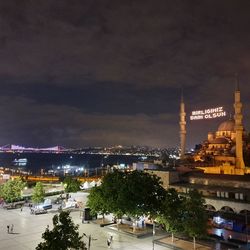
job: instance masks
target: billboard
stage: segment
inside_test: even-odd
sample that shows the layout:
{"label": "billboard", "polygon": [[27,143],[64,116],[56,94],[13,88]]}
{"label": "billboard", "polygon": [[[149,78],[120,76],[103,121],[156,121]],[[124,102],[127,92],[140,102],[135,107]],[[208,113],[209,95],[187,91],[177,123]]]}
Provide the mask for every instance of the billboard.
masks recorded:
{"label": "billboard", "polygon": [[199,120],[208,119],[212,119],[220,117],[224,117],[226,116],[226,112],[223,107],[214,107],[216,108],[211,108],[200,110],[196,110],[191,112],[190,119],[191,120]]}

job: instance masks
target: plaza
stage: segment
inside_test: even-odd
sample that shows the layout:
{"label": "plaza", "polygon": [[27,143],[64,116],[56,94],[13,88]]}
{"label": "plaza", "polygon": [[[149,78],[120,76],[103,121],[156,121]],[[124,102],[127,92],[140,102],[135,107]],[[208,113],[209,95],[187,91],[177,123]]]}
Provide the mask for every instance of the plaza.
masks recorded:
{"label": "plaza", "polygon": [[[7,210],[0,207],[0,250],[8,249],[9,250],[34,250],[38,244],[42,241],[42,234],[48,225],[50,229],[53,227],[52,220],[53,216],[58,212],[50,212],[46,214],[40,214],[38,215],[30,214],[30,208],[24,205],[23,209],[17,209]],[[89,236],[91,235],[91,244],[90,249],[96,250],[101,249],[108,249],[107,240],[112,234],[113,238],[111,249],[145,250],[153,249],[152,241],[154,236],[150,236],[142,238],[138,238],[123,234],[108,227],[102,227],[98,224],[92,223],[82,223],[82,218],[79,210],[73,210],[70,214],[75,224],[79,224],[79,229],[80,235],[85,234],[88,236],[83,238],[87,245],[88,245]],[[79,193],[71,193],[70,196],[86,205],[86,203],[88,193],[77,192]],[[14,225],[13,233],[7,233],[7,225],[13,225]],[[167,248],[163,246],[155,246],[155,250],[162,250]],[[158,238],[156,234],[155,239]]]}
{"label": "plaza", "polygon": [[[110,249],[139,250],[167,250],[171,249],[186,250],[193,249],[193,245],[191,241],[186,241],[176,238],[174,242],[175,247],[173,248],[170,235],[162,230],[156,229],[154,237],[152,233],[152,228],[146,229],[147,233],[145,235],[141,234],[142,237],[138,237],[137,233],[132,233],[123,228],[127,226],[124,223],[122,227],[119,227],[119,232],[115,224],[103,227],[95,221],[91,221],[90,223],[82,222],[82,209],[73,209],[70,214],[75,224],[79,224],[79,231],[80,235],[86,234],[83,239],[88,247],[89,239],[91,237],[91,242],[89,250],[108,249],[107,240],[112,236],[113,240]],[[58,205],[53,205],[53,209],[47,213],[37,215],[31,214],[29,206],[25,206],[21,209],[11,209],[9,210],[0,208],[0,250],[34,250],[38,244],[42,241],[42,233],[45,231],[46,227],[53,228],[52,219],[57,212]],[[70,193],[71,197],[85,205],[87,200],[88,193],[82,192],[78,192],[76,193]],[[197,241],[196,249],[203,250],[215,249],[219,250],[226,249],[218,244],[211,247],[204,245],[200,245]],[[7,226],[8,224],[11,228],[12,223],[14,226],[13,233],[8,233]],[[105,217],[107,222],[112,221],[112,214]],[[53,200],[55,197],[51,197]],[[129,227],[131,231],[131,226]]]}
{"label": "plaza", "polygon": [[[10,250],[34,250],[38,244],[42,241],[41,237],[48,224],[51,229],[52,227],[52,218],[56,213],[51,213],[36,215],[31,215],[29,207],[24,207],[22,211],[19,209],[10,210],[0,209],[0,249],[3,250],[7,249]],[[96,250],[101,249],[108,249],[107,244],[107,240],[112,234],[113,238],[111,249],[143,250],[152,249],[152,236],[141,239],[122,234],[117,233],[106,228],[93,223],[86,223],[82,224],[79,211],[72,211],[71,216],[76,224],[79,224],[79,230],[80,234],[84,233],[88,236],[91,235],[91,244],[90,249]],[[12,224],[14,225],[13,233],[7,233],[7,226]],[[155,245],[156,250],[168,249],[166,247]],[[88,243],[88,238],[84,237],[85,242]]]}
{"label": "plaza", "polygon": [[[37,215],[30,214],[30,207],[24,207],[22,211],[19,209],[7,210],[0,208],[0,250],[34,250],[38,244],[42,241],[42,233],[45,231],[46,227],[52,228],[52,218],[57,212]],[[154,238],[155,241],[154,248],[152,243],[153,237],[151,234],[140,238],[134,237],[125,233],[112,230],[112,227],[100,227],[100,225],[92,222],[88,223],[82,223],[82,219],[79,211],[72,211],[71,214],[74,223],[79,224],[79,229],[80,235],[85,234],[88,236],[83,238],[87,245],[88,245],[89,236],[91,236],[91,244],[90,249],[94,250],[103,249],[108,249],[107,240],[112,234],[113,238],[113,241],[110,249],[125,250],[165,250],[174,249],[171,245],[171,237],[167,237],[163,234],[156,231]],[[192,242],[183,241],[179,239],[175,239],[175,249],[179,249],[190,250],[194,248]],[[206,246],[202,246],[198,244],[196,249],[203,250],[208,250],[213,248]],[[13,233],[7,233],[7,225],[13,225],[14,225]]]}

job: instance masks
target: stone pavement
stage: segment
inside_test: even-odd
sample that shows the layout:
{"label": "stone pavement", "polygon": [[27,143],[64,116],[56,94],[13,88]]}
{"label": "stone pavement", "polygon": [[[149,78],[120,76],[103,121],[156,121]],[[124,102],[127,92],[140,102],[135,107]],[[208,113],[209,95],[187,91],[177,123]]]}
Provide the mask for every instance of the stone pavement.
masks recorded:
{"label": "stone pavement", "polygon": [[[38,215],[31,215],[29,207],[24,207],[22,212],[20,209],[8,210],[0,208],[0,250],[34,250],[38,243],[42,241],[41,237],[47,226],[52,227],[52,218],[55,213],[50,213]],[[153,239],[152,235],[147,235],[147,237],[140,238],[132,237],[129,235],[121,233],[117,230],[112,230],[112,227],[100,227],[100,225],[93,223],[86,223],[82,224],[82,222],[79,211],[72,211],[71,216],[74,222],[79,225],[79,230],[80,234],[84,233],[88,236],[91,235],[91,250],[108,249],[107,240],[112,234],[113,238],[111,249],[122,250],[149,250],[153,249],[153,245],[152,241]],[[154,250],[166,250],[175,249],[192,250],[193,246],[192,242],[177,240],[175,242],[175,248],[172,247],[171,237],[163,237],[161,233],[156,233],[155,238]],[[12,223],[14,226],[13,234],[7,234],[7,225],[11,225]],[[214,249],[208,247],[197,244],[197,250],[205,250]],[[88,239],[86,236],[84,239],[86,243],[88,243]],[[213,248],[218,250],[221,248]]]}
{"label": "stone pavement", "polygon": [[[38,243],[42,241],[41,237],[47,226],[52,227],[52,218],[55,214],[50,213],[38,215],[31,215],[28,207],[24,207],[22,213],[20,209],[11,210],[7,210],[0,208],[0,250],[34,250]],[[107,244],[107,240],[112,234],[113,238],[111,249],[142,250],[152,250],[152,237],[149,237],[141,239],[136,238],[126,235],[120,235],[118,232],[110,231],[104,227],[100,227],[99,225],[91,223],[82,224],[79,211],[70,213],[75,223],[79,224],[80,235],[84,233],[88,236],[91,235],[91,250],[108,249]],[[12,223],[14,226],[13,234],[7,234],[7,225],[11,225]],[[157,246],[154,250],[168,250],[169,248],[162,246]],[[83,239],[88,243],[88,238],[86,237]]]}
{"label": "stone pavement", "polygon": [[[22,212],[20,209],[8,210],[0,208],[0,250],[34,250],[37,245],[42,241],[41,237],[47,226],[52,227],[52,218],[55,213],[51,213],[36,215],[31,215],[29,207],[23,207]],[[88,236],[91,235],[91,243],[90,250],[108,249],[107,240],[112,234],[113,238],[113,241],[111,245],[111,249],[122,250],[166,250],[173,249],[170,237],[165,237],[156,231],[156,234],[153,239],[152,235],[147,235],[147,237],[140,238],[132,237],[130,235],[121,233],[117,230],[114,230],[110,227],[100,227],[100,225],[92,223],[88,223],[82,224],[82,220],[80,215],[80,211],[72,211],[71,216],[74,222],[79,225],[79,230],[80,234],[84,233]],[[176,246],[185,250],[192,250],[193,247],[192,243],[185,241],[179,240],[175,242]],[[71,194],[74,197],[82,200],[83,204],[86,204],[87,194],[82,193],[80,194]],[[7,234],[7,226],[12,224],[14,225],[14,229],[13,234]],[[213,249],[198,245],[198,250],[204,250]],[[83,238],[87,244],[88,242],[88,237]],[[152,243],[154,238],[155,244]],[[216,250],[220,250],[220,248],[216,248]]]}
{"label": "stone pavement", "polygon": [[[171,236],[169,237],[164,237],[159,239],[155,241],[155,244],[159,245],[163,245],[167,246],[171,249],[177,249],[175,250],[182,249],[184,250],[189,249],[193,249],[193,242],[185,241],[180,239],[174,238],[174,242],[172,244],[172,238]],[[196,250],[211,250],[211,247],[202,245],[198,243],[196,243]]]}
{"label": "stone pavement", "polygon": [[126,234],[135,237],[139,238],[148,236],[152,236],[152,228],[145,228],[147,227],[141,228],[136,227],[134,230],[132,226],[126,224],[122,224],[116,225],[118,224],[113,224],[105,227],[111,231],[119,232],[121,234]]}

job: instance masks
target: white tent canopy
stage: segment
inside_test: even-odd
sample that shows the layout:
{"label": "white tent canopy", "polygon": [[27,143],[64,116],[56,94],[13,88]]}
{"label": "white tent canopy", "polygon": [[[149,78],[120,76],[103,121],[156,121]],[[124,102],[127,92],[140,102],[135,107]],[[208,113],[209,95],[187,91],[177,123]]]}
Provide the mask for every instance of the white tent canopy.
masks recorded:
{"label": "white tent canopy", "polygon": [[102,182],[101,183],[101,179],[100,178],[96,184],[98,186],[100,186]]}
{"label": "white tent canopy", "polygon": [[91,187],[89,183],[90,182],[85,181],[80,187],[82,189],[89,189]]}
{"label": "white tent canopy", "polygon": [[89,183],[90,187],[92,187],[96,186],[96,182],[93,180],[90,184]]}

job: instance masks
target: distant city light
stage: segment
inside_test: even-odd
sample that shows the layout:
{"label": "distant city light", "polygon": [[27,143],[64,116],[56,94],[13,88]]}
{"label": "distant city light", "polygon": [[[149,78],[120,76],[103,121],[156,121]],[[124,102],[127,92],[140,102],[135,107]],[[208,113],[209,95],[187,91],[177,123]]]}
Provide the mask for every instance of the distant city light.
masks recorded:
{"label": "distant city light", "polygon": [[22,158],[20,159],[14,159],[14,161],[13,161],[16,166],[26,166],[27,164],[27,159],[26,158]]}

